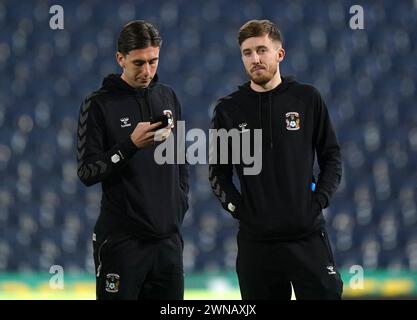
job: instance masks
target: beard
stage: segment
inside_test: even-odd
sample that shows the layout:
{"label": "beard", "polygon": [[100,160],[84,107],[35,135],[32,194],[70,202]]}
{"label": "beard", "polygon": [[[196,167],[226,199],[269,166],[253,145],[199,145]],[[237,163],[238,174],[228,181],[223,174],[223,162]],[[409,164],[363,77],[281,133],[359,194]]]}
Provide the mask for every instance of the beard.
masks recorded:
{"label": "beard", "polygon": [[269,82],[274,77],[277,72],[277,65],[271,69],[265,68],[266,69],[261,69],[261,71],[247,72],[248,75],[251,81],[258,85],[263,86]]}

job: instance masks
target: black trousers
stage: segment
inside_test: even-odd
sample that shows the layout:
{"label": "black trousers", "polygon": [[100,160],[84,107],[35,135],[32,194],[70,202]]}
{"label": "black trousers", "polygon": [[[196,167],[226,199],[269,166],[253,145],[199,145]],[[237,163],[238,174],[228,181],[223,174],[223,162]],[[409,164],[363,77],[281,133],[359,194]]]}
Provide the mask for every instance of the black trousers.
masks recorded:
{"label": "black trousers", "polygon": [[98,300],[183,300],[184,294],[184,284],[183,261],[182,257],[183,243],[180,235],[176,234],[169,238],[156,241],[146,241],[127,235],[119,235],[104,237],[97,235],[96,241],[93,241],[94,259],[96,274],[96,296]]}
{"label": "black trousers", "polygon": [[335,263],[327,232],[323,229],[307,238],[291,242],[258,242],[246,240],[238,234],[238,253],[236,266],[242,300],[267,300],[271,299],[284,300],[290,300],[292,295],[291,283],[297,300],[336,299],[341,299],[343,284],[339,273],[336,269]]}

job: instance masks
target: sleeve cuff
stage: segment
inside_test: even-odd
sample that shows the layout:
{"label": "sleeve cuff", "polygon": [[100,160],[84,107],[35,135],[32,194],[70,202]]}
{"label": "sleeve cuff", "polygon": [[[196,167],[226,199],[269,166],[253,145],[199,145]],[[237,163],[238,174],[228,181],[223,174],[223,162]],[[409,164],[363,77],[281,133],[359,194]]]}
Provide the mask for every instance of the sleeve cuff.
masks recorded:
{"label": "sleeve cuff", "polygon": [[225,210],[229,212],[232,216],[233,218],[238,219],[239,217],[240,205],[240,201],[230,201],[225,204]]}
{"label": "sleeve cuff", "polygon": [[320,192],[315,192],[314,196],[314,200],[320,205],[320,209],[323,209],[327,207],[328,203],[327,197],[322,193]]}
{"label": "sleeve cuff", "polygon": [[126,139],[120,143],[119,148],[120,152],[121,152],[124,159],[129,159],[139,150],[133,142],[130,137],[129,135]]}

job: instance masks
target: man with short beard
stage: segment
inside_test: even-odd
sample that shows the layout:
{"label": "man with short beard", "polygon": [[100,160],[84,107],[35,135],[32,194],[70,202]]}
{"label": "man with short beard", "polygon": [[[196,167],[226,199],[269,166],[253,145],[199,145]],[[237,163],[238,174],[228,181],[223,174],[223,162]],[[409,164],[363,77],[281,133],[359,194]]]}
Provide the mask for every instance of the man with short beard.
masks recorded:
{"label": "man with short beard", "polygon": [[[214,112],[212,124],[213,129],[239,130],[241,135],[253,134],[253,129],[262,129],[262,146],[252,145],[241,148],[262,149],[262,171],[257,175],[244,175],[245,164],[234,164],[240,183],[240,193],[233,183],[233,165],[230,160],[231,147],[229,143],[229,157],[225,164],[210,164],[209,177],[213,191],[220,201],[223,208],[239,221],[237,270],[242,299],[290,299],[293,287],[297,299],[341,299],[343,283],[336,268],[321,209],[328,207],[332,196],[340,182],[342,174],[340,148],[325,104],[319,92],[313,86],[297,82],[293,78],[281,76],[279,66],[285,55],[281,33],[275,24],[267,20],[251,20],[241,27],[238,37],[243,63],[250,81],[240,86],[239,90],[219,100]],[[317,181],[312,171],[316,152],[320,171]],[[216,159],[225,158],[220,153],[221,149],[217,147]]]}

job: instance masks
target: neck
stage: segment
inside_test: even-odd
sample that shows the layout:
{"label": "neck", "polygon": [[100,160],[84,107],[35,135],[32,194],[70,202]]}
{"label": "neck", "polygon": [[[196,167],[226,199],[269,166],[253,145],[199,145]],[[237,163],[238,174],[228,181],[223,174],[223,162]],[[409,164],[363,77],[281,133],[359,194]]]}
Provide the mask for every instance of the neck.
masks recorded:
{"label": "neck", "polygon": [[251,88],[252,89],[257,92],[264,92],[269,91],[277,87],[282,81],[279,69],[277,69],[277,71],[273,77],[270,81],[263,85],[259,85],[255,83],[251,80],[250,86]]}
{"label": "neck", "polygon": [[[130,81],[129,80],[123,72],[121,75],[121,79],[125,81],[127,84],[133,88],[138,89],[142,88],[143,87],[139,87],[134,84],[136,83],[133,83]],[[143,88],[145,88],[144,86]]]}

